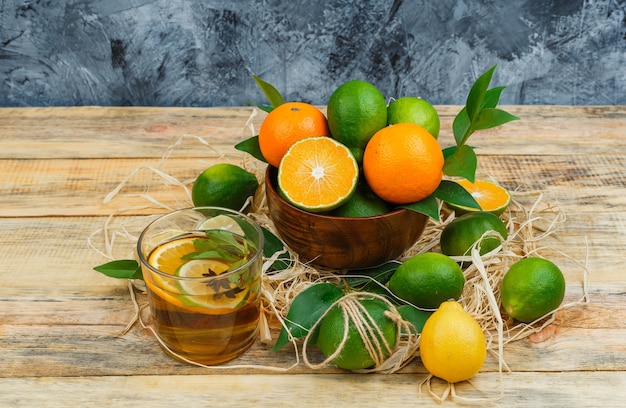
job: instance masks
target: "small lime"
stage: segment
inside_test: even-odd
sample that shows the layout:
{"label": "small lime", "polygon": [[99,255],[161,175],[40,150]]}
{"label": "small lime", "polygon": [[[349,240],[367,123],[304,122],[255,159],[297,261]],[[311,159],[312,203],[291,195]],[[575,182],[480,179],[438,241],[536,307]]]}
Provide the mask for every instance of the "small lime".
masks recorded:
{"label": "small lime", "polygon": [[370,138],[379,130],[387,125],[387,106],[385,98],[375,85],[361,80],[352,80],[341,85],[335,90],[328,101],[327,108],[328,124],[332,137],[349,147],[357,162],[361,163],[365,147]]}
{"label": "small lime", "polygon": [[517,320],[525,323],[529,323],[557,309],[563,300],[565,291],[565,279],[559,268],[552,262],[543,258],[533,257],[523,259],[512,265],[503,278],[501,285],[501,303],[507,314]]}
{"label": "small lime", "polygon": [[464,275],[458,263],[447,256],[439,253],[428,252],[416,255],[403,262],[392,276],[388,284],[389,289],[398,297],[420,308],[435,309],[443,302],[452,299],[458,299],[462,293],[465,281]]}
{"label": "small lime", "polygon": [[[397,331],[396,324],[384,313],[390,309],[387,304],[379,299],[363,299],[359,301],[379,329],[373,328],[373,331],[369,332],[371,343],[380,344],[385,358],[391,353],[395,346],[397,338]],[[350,370],[366,369],[372,367],[375,363],[351,318],[348,322],[348,333],[339,355],[331,361],[338,367]],[[345,326],[344,311],[338,303],[324,317],[320,324],[317,345],[323,354],[327,357],[335,353],[344,340],[344,330]],[[379,331],[383,334],[380,338]],[[369,318],[364,317],[367,321]]]}
{"label": "small lime", "polygon": [[388,122],[390,125],[400,123],[413,123],[423,127],[437,140],[440,129],[440,119],[437,111],[427,100],[415,97],[402,97],[390,103],[388,107]]}
{"label": "small lime", "polygon": [[[441,252],[450,256],[466,256],[470,255],[470,249],[487,231],[495,231],[506,240],[507,232],[506,227],[501,219],[495,215],[488,212],[479,211],[465,214],[451,221],[443,230],[440,237],[440,242]],[[480,254],[483,255],[497,248],[502,243],[498,237],[486,235],[480,242]]]}
{"label": "small lime", "polygon": [[391,205],[374,194],[369,187],[360,184],[351,198],[343,205],[331,212],[331,215],[342,217],[366,217],[384,214],[391,210]]}
{"label": "small lime", "polygon": [[227,208],[239,211],[250,196],[254,196],[255,192],[259,185],[258,181],[255,175],[236,165],[225,163],[220,163],[209,167],[198,176],[192,188],[192,199],[194,206],[210,206]]}

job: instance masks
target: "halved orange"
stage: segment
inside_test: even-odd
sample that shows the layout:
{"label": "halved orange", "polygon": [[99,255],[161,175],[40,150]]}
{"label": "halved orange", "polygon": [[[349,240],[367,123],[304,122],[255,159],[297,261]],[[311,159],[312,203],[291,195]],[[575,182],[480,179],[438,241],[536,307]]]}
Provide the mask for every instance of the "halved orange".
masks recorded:
{"label": "halved orange", "polygon": [[177,285],[175,276],[179,267],[183,262],[181,257],[196,250],[195,246],[193,242],[195,238],[189,237],[190,238],[176,239],[156,248],[150,255],[148,259],[148,263],[155,268],[172,276],[172,279],[155,273],[150,273],[149,276],[145,276],[145,282],[151,288],[153,292],[158,292],[161,297],[170,303],[180,306],[184,306],[179,296],[180,290]]}
{"label": "halved orange", "polygon": [[311,137],[300,140],[292,145],[281,161],[278,170],[278,184],[279,190],[284,198],[295,206],[310,212],[319,212],[328,211],[338,207],[349,199],[355,191],[358,181],[359,168],[357,162],[348,147],[329,137]]}
{"label": "halved orange", "polygon": [[149,256],[148,263],[158,270],[168,274],[175,275],[177,270],[184,262],[181,258],[185,255],[195,251],[197,251],[193,241],[198,237],[189,237],[185,238],[173,240],[156,248]]}
{"label": "halved orange", "polygon": [[[492,213],[499,216],[509,205],[511,197],[508,191],[504,188],[492,182],[485,180],[477,180],[473,183],[466,179],[454,180],[470,193],[480,206],[483,211]],[[458,215],[474,211],[481,211],[477,209],[463,206],[449,205],[456,211]]]}

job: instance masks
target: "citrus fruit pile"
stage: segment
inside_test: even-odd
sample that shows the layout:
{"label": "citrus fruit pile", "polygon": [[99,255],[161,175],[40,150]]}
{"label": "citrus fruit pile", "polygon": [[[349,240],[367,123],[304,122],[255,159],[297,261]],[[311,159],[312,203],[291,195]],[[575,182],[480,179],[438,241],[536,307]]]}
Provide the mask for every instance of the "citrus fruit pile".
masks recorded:
{"label": "citrus fruit pile", "polygon": [[[406,346],[399,347],[406,335],[420,337],[417,347],[423,365],[432,375],[453,383],[470,379],[483,367],[488,352],[484,329],[464,305],[474,288],[466,290],[467,277],[477,272],[468,272],[474,255],[496,255],[502,250],[510,232],[501,216],[511,201],[510,193],[495,182],[458,177],[451,180],[468,193],[479,206],[475,207],[444,202],[455,215],[439,233],[439,253],[434,250],[407,257],[389,273],[379,273],[373,279],[378,285],[353,286],[339,283],[329,292],[329,283],[315,284],[292,301],[283,328],[274,348],[279,349],[291,339],[306,337],[305,344],[315,344],[327,360],[338,367],[350,370],[368,370],[383,366],[384,360]],[[270,111],[262,124],[258,137],[261,153],[268,163],[278,169],[277,185],[280,196],[298,208],[315,213],[344,217],[365,217],[387,213],[397,207],[427,199],[437,190],[444,179],[445,154],[438,142],[440,123],[437,111],[427,100],[414,97],[400,97],[387,105],[384,95],[372,84],[358,79],[341,84],[332,94],[327,105],[327,121],[320,109],[305,103],[284,103]],[[563,299],[565,286],[562,272],[550,261],[537,257],[523,259],[513,264],[496,288],[502,312],[521,323],[528,324],[545,317],[559,307]],[[350,296],[356,292],[374,294],[357,300]],[[410,327],[398,324],[398,316]]]}
{"label": "citrus fruit pile", "polygon": [[420,201],[432,194],[439,185],[443,177],[444,156],[437,139],[439,131],[439,117],[434,107],[426,100],[414,97],[403,97],[387,105],[385,97],[373,84],[359,79],[341,84],[328,99],[327,117],[315,106],[301,102],[286,102],[271,110],[262,123],[258,137],[260,151],[267,162],[278,169],[278,188],[281,196],[294,205],[306,211],[346,217],[363,217],[386,213],[396,206]]}
{"label": "citrus fruit pile", "polygon": [[[466,281],[462,267],[449,256],[436,252],[425,252],[408,258],[393,270],[385,285],[386,291],[352,287],[348,280],[348,288],[340,284],[320,283],[312,285],[293,300],[274,351],[286,344],[289,336],[296,338],[305,337],[305,343],[316,345],[328,361],[340,368],[351,370],[375,370],[395,353],[404,351],[409,345],[401,339],[419,336],[419,342],[414,344],[424,366],[432,375],[451,383],[468,380],[480,371],[486,361],[487,349],[486,336],[476,317],[465,309],[463,298],[470,296],[465,290]],[[564,296],[565,286],[563,275],[557,266],[544,258],[528,257],[512,264],[500,284],[501,310],[521,323],[528,324],[547,316],[560,306]],[[404,323],[399,323],[398,315]]]}

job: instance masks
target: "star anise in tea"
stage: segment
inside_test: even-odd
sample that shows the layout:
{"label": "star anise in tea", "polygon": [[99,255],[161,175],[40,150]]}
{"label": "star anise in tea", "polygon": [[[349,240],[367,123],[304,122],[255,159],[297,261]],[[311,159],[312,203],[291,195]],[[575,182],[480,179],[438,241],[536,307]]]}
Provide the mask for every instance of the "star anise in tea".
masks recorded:
{"label": "star anise in tea", "polygon": [[[235,298],[237,294],[238,294],[244,290],[243,288],[237,286],[233,287],[230,286],[230,282],[226,279],[218,279],[209,281],[206,286],[210,286],[214,291],[213,300],[219,300],[223,296],[230,298]],[[207,277],[215,277],[219,275],[216,272],[209,268],[207,272],[202,274],[202,276]]]}

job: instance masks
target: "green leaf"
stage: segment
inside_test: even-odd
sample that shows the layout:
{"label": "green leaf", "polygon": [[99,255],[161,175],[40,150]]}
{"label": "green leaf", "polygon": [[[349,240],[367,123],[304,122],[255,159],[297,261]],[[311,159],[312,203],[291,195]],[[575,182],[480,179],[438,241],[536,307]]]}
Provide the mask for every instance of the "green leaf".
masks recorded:
{"label": "green leaf", "polygon": [[[305,337],[316,322],[326,311],[331,305],[341,298],[344,294],[343,290],[338,286],[330,283],[317,283],[300,292],[293,300],[291,304],[284,323],[285,323],[273,348],[273,351],[277,351],[290,341],[289,334],[295,339]],[[313,335],[310,342],[315,342],[315,335]]]}
{"label": "green leaf", "polygon": [[183,260],[187,260],[210,259],[223,259],[230,262],[234,262],[242,259],[241,256],[235,256],[226,251],[222,249],[217,248],[212,250],[193,252],[185,255],[180,258]]}
{"label": "green leaf", "polygon": [[373,287],[378,287],[387,283],[400,264],[396,261],[391,261],[376,267],[347,271],[348,276],[344,279],[350,288],[368,291]]}
{"label": "green leaf", "polygon": [[[237,240],[235,238],[232,232],[225,230],[214,229],[206,231],[206,238],[200,238],[192,240],[198,252],[203,252],[218,249],[222,250],[240,258],[245,257],[250,252],[248,247]],[[189,254],[189,257],[183,256],[182,259],[189,259],[194,257]]]}
{"label": "green leaf", "polygon": [[[191,252],[186,254],[181,257],[182,260],[201,259],[223,259],[230,262],[245,260],[250,251],[247,242],[242,243],[235,238],[232,232],[224,230],[214,229],[205,231],[207,238],[202,238],[194,239],[193,243],[197,251]],[[229,269],[233,269],[232,265]]]}
{"label": "green leaf", "polygon": [[466,107],[470,122],[474,122],[474,121],[483,105],[484,98],[492,78],[493,73],[498,65],[494,65],[477,79],[471,87],[466,103]]}
{"label": "green leaf", "polygon": [[93,269],[109,277],[120,279],[143,279],[141,268],[136,260],[116,260],[94,267]]}
{"label": "green leaf", "polygon": [[279,106],[285,102],[284,99],[278,90],[272,85],[264,81],[259,77],[257,75],[253,75],[254,80],[266,97],[270,103],[273,108],[275,108]]}
{"label": "green leaf", "polygon": [[444,155],[444,160],[451,156],[456,152],[457,148],[457,146],[453,146],[443,149],[442,148],[443,157]]}
{"label": "green leaf", "polygon": [[430,316],[433,312],[426,311],[418,309],[411,305],[403,305],[399,307],[398,306],[397,310],[404,320],[409,322],[413,324],[417,330],[418,333],[421,333],[423,327],[426,321]]}
{"label": "green leaf", "polygon": [[480,210],[481,208],[472,195],[459,184],[453,181],[443,180],[433,195],[437,198],[447,203],[460,206],[475,208]]}
{"label": "green leaf", "polygon": [[418,202],[403,205],[399,206],[428,216],[436,220],[440,220],[439,208],[438,203],[435,197],[432,195]]}
{"label": "green leaf", "polygon": [[261,151],[258,140],[258,135],[257,135],[243,141],[235,145],[235,149],[249,154],[261,161],[267,163],[267,161],[264,157]]}
{"label": "green leaf", "polygon": [[270,258],[277,252],[284,251],[272,265],[269,270],[278,271],[287,269],[290,265],[292,261],[291,257],[288,251],[285,251],[285,247],[282,241],[275,235],[264,227],[261,227],[264,235],[264,242],[263,253],[265,258]]}
{"label": "green leaf", "polygon": [[444,162],[443,171],[447,176],[458,176],[463,177],[473,182],[474,181],[477,165],[477,158],[473,148],[471,146],[461,145],[454,150],[454,152],[446,157]]}
{"label": "green leaf", "polygon": [[485,94],[482,105],[481,104],[481,109],[488,108],[495,108],[499,102],[502,91],[507,87],[503,86],[495,87],[488,90]]}
{"label": "green leaf", "polygon": [[481,110],[472,127],[477,130],[489,129],[506,123],[514,120],[518,120],[519,118],[503,110],[495,108],[486,108]]}
{"label": "green leaf", "polygon": [[453,122],[453,132],[457,146],[463,145],[472,132],[470,119],[467,112],[467,110],[464,106],[456,116]]}
{"label": "green leaf", "polygon": [[268,113],[270,113],[274,108],[274,107],[267,105],[256,105],[259,109]]}

